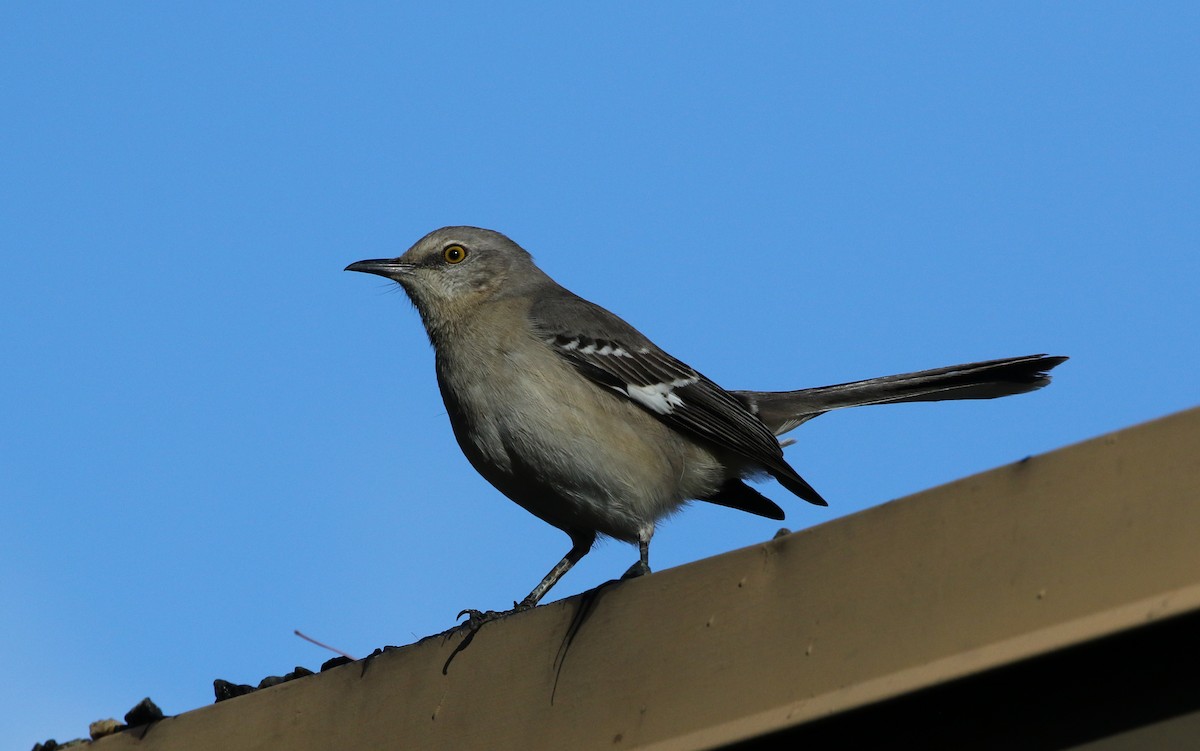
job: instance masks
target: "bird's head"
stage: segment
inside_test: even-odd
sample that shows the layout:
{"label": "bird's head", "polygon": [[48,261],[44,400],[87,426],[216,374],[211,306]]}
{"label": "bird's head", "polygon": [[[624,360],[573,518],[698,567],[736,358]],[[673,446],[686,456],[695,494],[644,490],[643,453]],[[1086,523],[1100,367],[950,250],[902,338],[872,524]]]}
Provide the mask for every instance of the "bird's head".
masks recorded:
{"label": "bird's head", "polygon": [[419,311],[430,333],[471,316],[485,303],[503,297],[523,294],[533,285],[549,280],[534,264],[528,252],[500,232],[468,226],[453,226],[439,229],[427,234],[398,258],[365,260],[350,264],[345,270],[375,274],[395,281],[400,284]]}

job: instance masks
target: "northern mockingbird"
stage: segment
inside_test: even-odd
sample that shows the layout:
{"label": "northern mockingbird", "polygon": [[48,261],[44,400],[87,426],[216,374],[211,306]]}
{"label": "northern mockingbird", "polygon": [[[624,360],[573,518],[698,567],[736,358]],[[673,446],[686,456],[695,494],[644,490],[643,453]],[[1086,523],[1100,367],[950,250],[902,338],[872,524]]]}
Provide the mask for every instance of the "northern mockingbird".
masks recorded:
{"label": "northern mockingbird", "polygon": [[786,462],[778,436],[829,410],[869,404],[1001,397],[1035,390],[1049,383],[1048,371],[1068,358],[1038,355],[987,361],[818,388],[784,392],[728,391],[661,349],[621,318],[561,287],[535,265],[529,253],[501,233],[473,227],[444,227],[425,236],[398,258],[357,261],[346,269],[379,275],[398,282],[419,312],[435,352],[437,379],[456,440],[472,466],[505,496],[570,537],[572,548],[516,607],[531,608],[604,535],[640,546],[640,558],[627,575],[649,572],[648,546],[658,521],[692,500],[701,500],[780,520],[783,509],[743,482],[768,474],[801,499],[822,506],[827,502]]}

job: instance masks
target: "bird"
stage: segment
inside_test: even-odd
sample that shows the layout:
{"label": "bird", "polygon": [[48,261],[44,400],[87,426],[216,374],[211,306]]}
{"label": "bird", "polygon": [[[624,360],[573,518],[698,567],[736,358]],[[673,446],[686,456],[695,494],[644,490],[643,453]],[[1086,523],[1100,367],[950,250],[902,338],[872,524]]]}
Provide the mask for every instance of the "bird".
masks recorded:
{"label": "bird", "polygon": [[433,349],[437,381],[455,439],[472,467],[504,496],[570,537],[571,549],[512,610],[532,609],[602,536],[638,545],[639,557],[622,579],[649,573],[649,545],[657,523],[692,501],[709,502],[780,521],[785,511],[745,481],[770,477],[800,499],[824,507],[828,502],[786,461],[779,436],[826,412],[864,405],[1000,397],[1033,391],[1050,383],[1049,371],[1068,358],[1041,354],[990,360],[821,387],[786,391],[727,390],[667,352],[614,313],[565,289],[537,266],[529,252],[500,232],[471,226],[450,226],[431,231],[398,257],[353,262],[344,270],[378,275],[398,283],[417,310]]}

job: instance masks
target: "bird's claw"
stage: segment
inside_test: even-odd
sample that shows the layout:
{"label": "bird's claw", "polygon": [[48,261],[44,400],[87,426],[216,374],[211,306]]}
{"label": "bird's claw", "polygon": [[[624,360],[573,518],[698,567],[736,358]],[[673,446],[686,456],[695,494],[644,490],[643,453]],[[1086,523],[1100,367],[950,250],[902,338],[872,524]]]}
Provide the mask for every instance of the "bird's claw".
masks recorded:
{"label": "bird's claw", "polygon": [[531,609],[534,605],[514,602],[513,608],[501,611],[490,610],[484,611],[468,608],[461,611],[457,614],[456,619],[462,619],[464,615],[468,617],[463,625],[473,632],[478,630],[485,624],[525,610]]}
{"label": "bird's claw", "polygon": [[485,611],[481,611],[477,609],[464,609],[457,614],[456,619],[462,619],[465,615],[467,618],[463,625],[473,632],[481,628],[485,623],[496,620],[505,615],[507,611],[497,611],[491,610]]}

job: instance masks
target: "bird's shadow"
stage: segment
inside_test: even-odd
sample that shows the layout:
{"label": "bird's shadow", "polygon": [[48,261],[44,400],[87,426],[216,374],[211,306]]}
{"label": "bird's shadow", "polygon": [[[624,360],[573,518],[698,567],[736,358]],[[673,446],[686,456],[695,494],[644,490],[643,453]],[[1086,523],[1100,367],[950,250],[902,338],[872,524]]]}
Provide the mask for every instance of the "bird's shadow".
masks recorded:
{"label": "bird's shadow", "polygon": [[612,589],[623,581],[618,579],[605,582],[596,587],[581,594],[577,600],[577,607],[565,633],[554,662],[555,676],[550,698],[551,705],[553,705],[564,665],[571,646],[579,635],[584,625],[596,611],[596,607],[599,603],[601,596]]}

